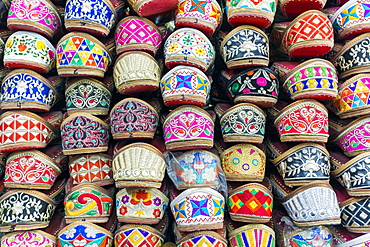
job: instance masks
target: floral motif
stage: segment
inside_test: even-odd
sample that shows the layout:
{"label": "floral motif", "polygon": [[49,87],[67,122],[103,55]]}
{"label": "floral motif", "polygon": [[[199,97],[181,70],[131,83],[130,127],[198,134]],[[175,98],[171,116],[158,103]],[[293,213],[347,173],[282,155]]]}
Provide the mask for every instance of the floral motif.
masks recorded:
{"label": "floral motif", "polygon": [[335,58],[333,64],[337,69],[339,73],[343,73],[347,71],[351,70],[357,67],[362,66],[370,65],[370,36],[367,35],[351,46],[351,47]]}
{"label": "floral motif", "polygon": [[121,202],[124,204],[128,203],[130,199],[131,198],[127,195],[126,195],[122,197]]}
{"label": "floral motif", "polygon": [[151,195],[151,193],[144,190],[137,190],[139,191],[134,191],[132,195],[132,199],[130,201],[131,204],[136,205],[140,203],[144,204],[144,205],[148,206],[152,204]]}
{"label": "floral motif", "polygon": [[[38,49],[37,46],[38,41],[43,43],[48,42],[44,37],[38,34],[29,32],[21,31],[13,33],[8,39],[4,51],[4,64],[9,59],[15,60],[16,59],[20,60],[24,60],[41,64],[47,67],[48,71],[54,66],[55,60],[55,49],[51,44],[45,45],[43,49]],[[45,72],[44,70],[39,72]]]}
{"label": "floral motif", "polygon": [[[155,224],[159,222],[167,208],[169,199],[161,193],[158,189],[152,188],[139,188],[129,187],[121,189],[117,194],[116,199],[117,197],[116,204],[119,222],[129,222],[136,223],[141,220]],[[127,196],[130,198],[129,202],[123,205],[122,198]]]}
{"label": "floral motif", "polygon": [[[214,49],[211,43],[208,39],[204,34],[197,30],[192,28],[183,28],[174,32],[166,41],[164,45],[164,55],[166,64],[173,59],[180,64],[187,65],[188,56],[193,60],[197,60],[197,67],[203,71],[207,70],[213,63],[215,58],[215,54]],[[179,56],[184,57],[183,61],[179,61]]]}
{"label": "floral motif", "polygon": [[278,161],[274,160],[272,161],[278,169],[280,174],[288,184],[290,181],[294,181],[302,179],[326,180],[329,179],[330,169],[330,163],[328,154],[316,146],[303,145],[287,155],[284,159]]}
{"label": "floral motif", "polygon": [[181,172],[180,179],[181,177],[183,181],[187,183],[194,181],[197,177],[197,176],[193,171],[192,169],[188,168],[184,168],[182,174]]}
{"label": "floral motif", "polygon": [[14,190],[7,193],[0,203],[0,225],[5,226],[11,224],[19,224],[17,225],[26,224],[48,224],[54,212],[56,205],[38,197],[41,195],[20,191]]}
{"label": "floral motif", "polygon": [[123,206],[122,205],[119,209],[119,213],[122,215],[126,215],[128,212],[128,211],[127,207]]}
{"label": "floral motif", "polygon": [[153,216],[156,218],[160,217],[161,213],[161,210],[159,209],[155,209],[153,212]]}
{"label": "floral motif", "polygon": [[370,186],[370,157],[366,156],[358,160],[336,175],[336,176],[338,180],[347,190],[362,189],[369,188]]}
{"label": "floral motif", "polygon": [[252,29],[242,29],[231,36],[228,40],[224,41],[225,43],[222,48],[222,54],[225,61],[227,61],[246,58],[250,57],[256,59],[261,59],[268,60],[269,51],[267,38],[257,31]]}
{"label": "floral motif", "polygon": [[170,44],[167,48],[168,51],[172,53],[172,52],[176,52],[180,47],[181,46],[177,43],[174,42]]}
{"label": "floral motif", "polygon": [[159,206],[161,203],[161,199],[158,197],[157,197],[153,199],[153,204],[157,206]]}

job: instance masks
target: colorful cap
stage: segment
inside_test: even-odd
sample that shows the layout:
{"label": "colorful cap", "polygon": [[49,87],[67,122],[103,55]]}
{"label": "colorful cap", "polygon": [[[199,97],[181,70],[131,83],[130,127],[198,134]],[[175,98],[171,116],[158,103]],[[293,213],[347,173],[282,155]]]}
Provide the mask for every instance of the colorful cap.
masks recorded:
{"label": "colorful cap", "polygon": [[106,154],[100,153],[95,154],[87,154],[75,156],[69,161],[69,173],[71,177],[73,184],[76,185],[82,183],[93,183],[102,186],[112,184],[114,183],[113,177],[112,164],[112,157]]}
{"label": "colorful cap", "polygon": [[55,55],[56,51],[53,45],[43,36],[39,34],[33,32],[23,31],[17,31],[10,36],[7,40],[5,45],[4,54],[4,66],[11,69],[20,68],[25,68],[33,70],[40,73],[47,73],[54,68],[55,64]]}
{"label": "colorful cap", "polygon": [[274,123],[279,134],[281,142],[327,142],[329,135],[328,110],[320,103],[315,100],[307,99],[296,101],[283,108],[276,117]]}
{"label": "colorful cap", "polygon": [[177,108],[168,114],[163,124],[164,139],[167,150],[173,151],[176,150],[184,150],[200,148],[205,149],[213,147],[214,123],[210,115],[204,110],[196,106],[186,105]]}
{"label": "colorful cap", "polygon": [[88,1],[88,5],[86,4],[87,2],[83,0],[68,0],[65,6],[64,23],[67,30],[72,31],[80,31],[90,33],[93,35],[106,36],[110,33],[111,29],[114,27],[117,17],[116,9],[115,8],[110,0],[92,1]]}
{"label": "colorful cap", "polygon": [[53,140],[59,136],[57,129],[48,121],[51,121],[28,111],[15,110],[13,111],[7,111],[0,115],[0,152],[10,152],[20,150],[36,148],[44,148]]}
{"label": "colorful cap", "polygon": [[217,28],[221,25],[222,21],[222,11],[221,7],[216,0],[209,0],[204,2],[188,0],[180,0],[175,15],[175,24],[177,28],[185,27],[189,27],[198,29],[208,37],[212,37]]}
{"label": "colorful cap", "polygon": [[65,91],[65,95],[66,107],[69,114],[77,112],[85,112],[89,113],[93,115],[107,115],[109,112],[112,95],[110,91],[107,86],[103,83],[95,79],[91,78],[77,78],[71,80],[68,86]]}
{"label": "colorful cap", "polygon": [[60,165],[47,155],[37,150],[28,150],[26,151],[20,151],[11,153],[7,158],[5,172],[4,183],[5,187],[10,188],[17,188],[40,189],[50,189],[53,185],[56,179],[62,171]]}
{"label": "colorful cap", "polygon": [[171,202],[171,210],[174,216],[177,226],[180,231],[191,231],[215,229],[223,228],[225,200],[223,196],[215,190],[208,188],[192,188],[184,191],[173,200]]}
{"label": "colorful cap", "polygon": [[271,107],[277,103],[278,96],[279,92],[279,83],[278,79],[276,75],[272,70],[267,67],[251,67],[253,68],[248,68],[241,72],[234,70],[223,70],[220,77],[221,83],[224,86],[226,94],[236,104],[245,102],[246,103],[250,103],[258,105],[260,107],[266,108]]}
{"label": "colorful cap", "polygon": [[75,186],[68,192],[64,200],[65,217],[67,224],[82,220],[94,223],[103,223],[107,222],[112,212],[113,206],[113,200],[109,192],[103,188],[95,184],[89,183],[83,183]]}
{"label": "colorful cap", "polygon": [[188,104],[200,106],[204,106],[208,103],[211,87],[211,82],[205,74],[200,70],[194,67],[188,66],[184,66],[180,65],[175,67],[162,77],[160,86],[164,103],[167,106],[173,106],[185,104]]}
{"label": "colorful cap", "polygon": [[113,246],[113,233],[102,227],[93,223],[85,221],[77,221],[79,222],[74,222],[68,225],[59,231],[57,236],[58,238],[58,246],[68,247],[83,246],[109,247]]}
{"label": "colorful cap", "polygon": [[237,144],[227,149],[222,153],[220,157],[223,170],[225,174],[227,181],[262,181],[265,175],[266,161],[266,157],[264,151],[257,147],[251,144]]}
{"label": "colorful cap", "polygon": [[146,18],[134,16],[128,16],[121,20],[117,25],[115,33],[116,49],[117,55],[127,51],[145,51],[149,53],[154,56],[161,45],[162,41],[162,37],[160,32],[156,25],[152,22]]}
{"label": "colorful cap", "polygon": [[104,152],[108,150],[109,132],[109,125],[102,120],[88,113],[74,113],[64,119],[61,125],[61,132],[63,152],[66,155],[80,154],[87,153],[91,153]]}
{"label": "colorful cap", "polygon": [[71,32],[62,37],[57,44],[56,55],[57,64],[56,65],[58,74],[63,77],[89,76],[98,77],[104,77],[104,73],[108,70],[108,67],[111,63],[111,56],[104,44],[99,41],[99,40],[88,34],[79,32]]}
{"label": "colorful cap", "polygon": [[292,69],[284,76],[281,79],[282,84],[284,89],[288,94],[292,100],[305,99],[313,99],[325,101],[326,100],[331,100],[336,98],[338,94],[338,77],[335,68],[329,61],[322,59],[318,58],[314,58],[306,61],[298,65]]}
{"label": "colorful cap", "polygon": [[61,19],[57,9],[55,5],[51,1],[47,0],[40,0],[36,2],[30,2],[26,0],[15,0],[11,2],[7,19],[7,28],[11,30],[20,30],[36,32],[41,34],[45,36],[49,39],[52,39],[55,34],[59,35],[61,31]]}
{"label": "colorful cap", "polygon": [[0,106],[1,110],[12,110],[21,109],[45,112],[50,111],[50,108],[53,107],[60,97],[59,93],[51,82],[36,72],[26,69],[17,69],[10,72],[3,78],[1,86],[1,91]]}
{"label": "colorful cap", "polygon": [[142,100],[135,98],[127,98],[117,103],[112,109],[110,113],[110,123],[111,131],[113,139],[124,139],[147,138],[151,139],[153,138],[157,128],[159,120],[158,112],[148,103]]}
{"label": "colorful cap", "polygon": [[169,200],[159,189],[153,188],[138,188],[128,187],[120,190],[116,195],[116,205],[118,221],[127,223],[148,224],[158,224],[162,218],[168,206]]}
{"label": "colorful cap", "polygon": [[192,28],[180,28],[174,32],[169,36],[164,44],[164,48],[163,48],[166,67],[170,69],[174,68],[175,66],[182,65],[192,66],[197,68],[204,72],[210,68],[214,62],[215,58],[215,51],[213,46],[209,39],[201,32],[199,30]]}

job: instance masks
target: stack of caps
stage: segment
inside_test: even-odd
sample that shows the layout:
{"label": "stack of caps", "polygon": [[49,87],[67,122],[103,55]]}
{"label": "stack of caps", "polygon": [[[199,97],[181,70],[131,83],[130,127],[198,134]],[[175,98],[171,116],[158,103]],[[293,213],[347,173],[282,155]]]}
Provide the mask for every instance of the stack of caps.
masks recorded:
{"label": "stack of caps", "polygon": [[314,0],[227,0],[225,4],[216,0],[127,0],[128,4],[121,0],[0,0],[0,28],[8,28],[0,31],[1,78],[0,111],[0,220],[1,246],[122,247],[134,246],[221,247],[327,246],[356,247],[369,245],[370,233],[370,119],[367,115],[370,103],[370,52],[370,16],[368,0]]}
{"label": "stack of caps", "polygon": [[65,173],[67,169],[67,158],[62,152],[62,147],[58,141],[60,134],[59,128],[62,118],[62,112],[55,107],[62,98],[64,86],[64,79],[48,73],[55,68],[55,49],[51,42],[54,37],[59,37],[61,30],[61,19],[56,7],[48,0],[38,1],[36,12],[43,10],[35,19],[33,15],[22,15],[19,10],[28,6],[22,1],[2,2],[1,11],[7,10],[7,14],[2,14],[2,26],[6,26],[10,29],[12,34],[8,37],[9,31],[3,31],[1,37],[4,38],[5,44],[2,63],[6,69],[1,69],[1,88],[0,107],[1,111],[0,120],[0,151],[2,159],[1,174],[4,178],[1,182],[0,210],[2,215],[0,223],[1,232],[8,238],[17,235],[41,237],[50,243],[56,243],[56,238],[52,228],[47,228],[54,215],[58,218],[58,205],[63,199],[64,186],[66,182]]}

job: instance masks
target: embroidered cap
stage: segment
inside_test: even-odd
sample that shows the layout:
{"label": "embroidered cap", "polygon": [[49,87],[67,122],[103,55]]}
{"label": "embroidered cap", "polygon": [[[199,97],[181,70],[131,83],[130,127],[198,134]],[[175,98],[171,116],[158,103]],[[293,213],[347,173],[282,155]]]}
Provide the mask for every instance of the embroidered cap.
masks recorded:
{"label": "embroidered cap", "polygon": [[171,69],[179,65],[183,65],[192,66],[197,68],[204,72],[210,68],[214,62],[215,58],[215,51],[213,46],[209,39],[201,32],[199,30],[192,28],[180,28],[174,32],[169,36],[164,44],[163,50],[164,52],[165,64],[167,68]]}
{"label": "embroidered cap", "polygon": [[154,91],[158,89],[161,76],[161,70],[156,60],[152,56],[145,52],[141,51],[131,51],[121,54],[116,60],[113,72],[114,82],[116,87],[120,94],[132,95],[146,93]]}
{"label": "embroidered cap", "polygon": [[184,191],[173,200],[171,202],[171,210],[174,216],[177,226],[180,231],[191,231],[215,229],[220,229],[223,227],[225,202],[223,196],[218,192],[209,188],[192,188]]}
{"label": "embroidered cap", "polygon": [[180,65],[175,67],[162,77],[160,86],[164,103],[167,106],[174,106],[184,104],[188,104],[200,106],[204,106],[208,103],[211,87],[211,82],[204,73],[195,67],[185,66]]}
{"label": "embroidered cap", "polygon": [[168,206],[169,199],[159,189],[153,188],[136,188],[128,187],[120,190],[116,195],[116,205],[118,221],[127,223],[148,224],[158,224],[163,217],[166,210]]}
{"label": "embroidered cap", "polygon": [[89,0],[67,0],[65,7],[64,22],[65,26],[68,31],[80,31],[89,33],[93,35],[108,36],[116,21],[117,17],[116,9],[115,8],[110,0],[93,1]]}
{"label": "embroidered cap", "polygon": [[259,148],[251,144],[237,144],[223,151],[220,157],[223,170],[225,174],[227,181],[262,181],[265,175],[266,159],[265,153]]}
{"label": "embroidered cap", "polygon": [[111,131],[113,139],[124,139],[147,138],[152,139],[156,131],[158,125],[159,117],[157,111],[148,103],[142,100],[134,98],[127,98],[117,103],[112,109],[110,113],[110,121]]}
{"label": "embroidered cap", "polygon": [[115,155],[113,161],[113,176],[117,188],[132,187],[147,187],[160,188],[163,179],[165,175],[165,171],[166,165],[163,154],[154,146],[146,143],[136,142],[123,147]]}
{"label": "embroidered cap", "polygon": [[174,150],[184,150],[200,148],[205,149],[213,147],[214,124],[213,120],[209,114],[204,110],[200,108],[195,106],[185,105],[177,108],[168,114],[163,124],[164,139],[167,150],[173,151]]}
{"label": "embroidered cap", "polygon": [[113,206],[113,200],[109,192],[103,188],[95,184],[89,183],[83,183],[75,186],[71,189],[64,199],[65,217],[67,224],[82,220],[94,223],[103,223],[107,222],[112,212]]}
{"label": "embroidered cap", "polygon": [[[232,69],[255,66],[267,66],[269,62],[269,52],[268,37],[263,31],[256,27],[247,25],[243,25],[236,28],[226,35],[222,42],[220,46],[221,55],[228,68]],[[253,51],[249,48],[249,47],[253,47]]]}

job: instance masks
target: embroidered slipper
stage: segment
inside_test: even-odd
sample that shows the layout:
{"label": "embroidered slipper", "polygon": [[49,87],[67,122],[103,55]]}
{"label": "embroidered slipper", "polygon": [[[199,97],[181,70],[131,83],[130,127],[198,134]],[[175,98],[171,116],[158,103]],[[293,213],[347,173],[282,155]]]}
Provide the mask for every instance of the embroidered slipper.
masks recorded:
{"label": "embroidered slipper", "polygon": [[367,175],[370,171],[370,168],[368,171],[368,167],[370,163],[370,152],[365,152],[356,156],[353,159],[349,158],[342,153],[337,151],[330,151],[330,159],[332,167],[331,175],[336,178],[347,191],[350,196],[370,196],[370,179],[368,179]]}
{"label": "embroidered slipper", "polygon": [[137,142],[125,146],[118,151],[114,156],[112,165],[113,171],[113,177],[117,188],[134,187],[147,187],[160,188],[165,175],[166,163],[163,155],[155,146],[145,143]]}
{"label": "embroidered slipper", "polygon": [[337,35],[337,38],[341,40],[345,40],[345,39],[349,40],[360,34],[370,32],[370,19],[368,13],[368,2],[365,0],[350,0],[342,5],[335,13],[330,19],[333,24],[333,27]]}
{"label": "embroidered slipper", "polygon": [[367,114],[370,107],[370,96],[369,98],[370,90],[370,74],[360,74],[350,78],[340,85],[339,89],[339,93],[336,99],[335,99],[329,103],[336,114],[341,118],[348,118],[361,116]]}
{"label": "embroidered slipper", "polygon": [[327,142],[329,136],[328,115],[327,108],[315,100],[307,99],[296,101],[283,108],[276,117],[274,123],[279,134],[281,142]]}
{"label": "embroidered slipper", "polygon": [[336,68],[339,74],[339,78],[343,79],[348,78],[357,74],[364,73],[369,73],[370,71],[369,67],[370,63],[370,54],[366,53],[367,45],[370,41],[370,33],[366,33],[358,36],[349,41],[343,45],[339,47],[337,52],[331,59],[331,61]]}
{"label": "embroidered slipper", "polygon": [[291,186],[301,186],[313,181],[329,181],[330,176],[330,166],[329,153],[324,146],[316,143],[302,143],[291,147],[285,143],[280,142],[276,139],[271,138],[267,140],[266,145],[269,151],[266,153],[270,154],[270,161],[276,166],[286,185]]}
{"label": "embroidered slipper", "polygon": [[322,101],[332,100],[336,98],[338,94],[338,77],[335,68],[329,61],[323,59],[315,58],[306,61],[300,64],[293,68],[282,77],[280,81],[281,81],[283,87],[292,100],[307,99],[314,99]]}
{"label": "embroidered slipper", "polygon": [[266,67],[254,67],[245,69],[241,72],[237,70],[222,70],[220,77],[221,84],[226,95],[231,100],[236,104],[245,102],[255,104],[262,108],[267,108],[271,107],[277,103],[279,92],[279,82],[276,74],[270,69]]}
{"label": "embroidered slipper", "polygon": [[337,144],[343,151],[348,157],[352,157],[368,151],[370,151],[370,130],[367,128],[370,123],[370,116],[363,116],[358,118],[351,122],[343,128],[341,129],[339,134],[334,140]]}
{"label": "embroidered slipper", "polygon": [[248,103],[243,103],[236,105],[229,108],[223,107],[219,107],[220,111],[223,111],[220,121],[221,129],[223,138],[225,142],[243,142],[260,144],[263,142],[265,131],[266,116],[263,110],[256,106],[252,104]]}
{"label": "embroidered slipper", "polygon": [[100,36],[108,36],[110,32],[113,28],[117,20],[117,16],[116,9],[110,0],[90,1],[87,3],[83,0],[67,0],[65,7],[64,20],[65,28],[69,31],[78,31],[90,33],[90,34]]}
{"label": "embroidered slipper", "polygon": [[325,14],[316,10],[310,10],[301,14],[297,17],[285,28],[284,33],[281,37],[281,49],[293,59],[310,58],[326,54],[334,47],[334,36],[332,24]]}

